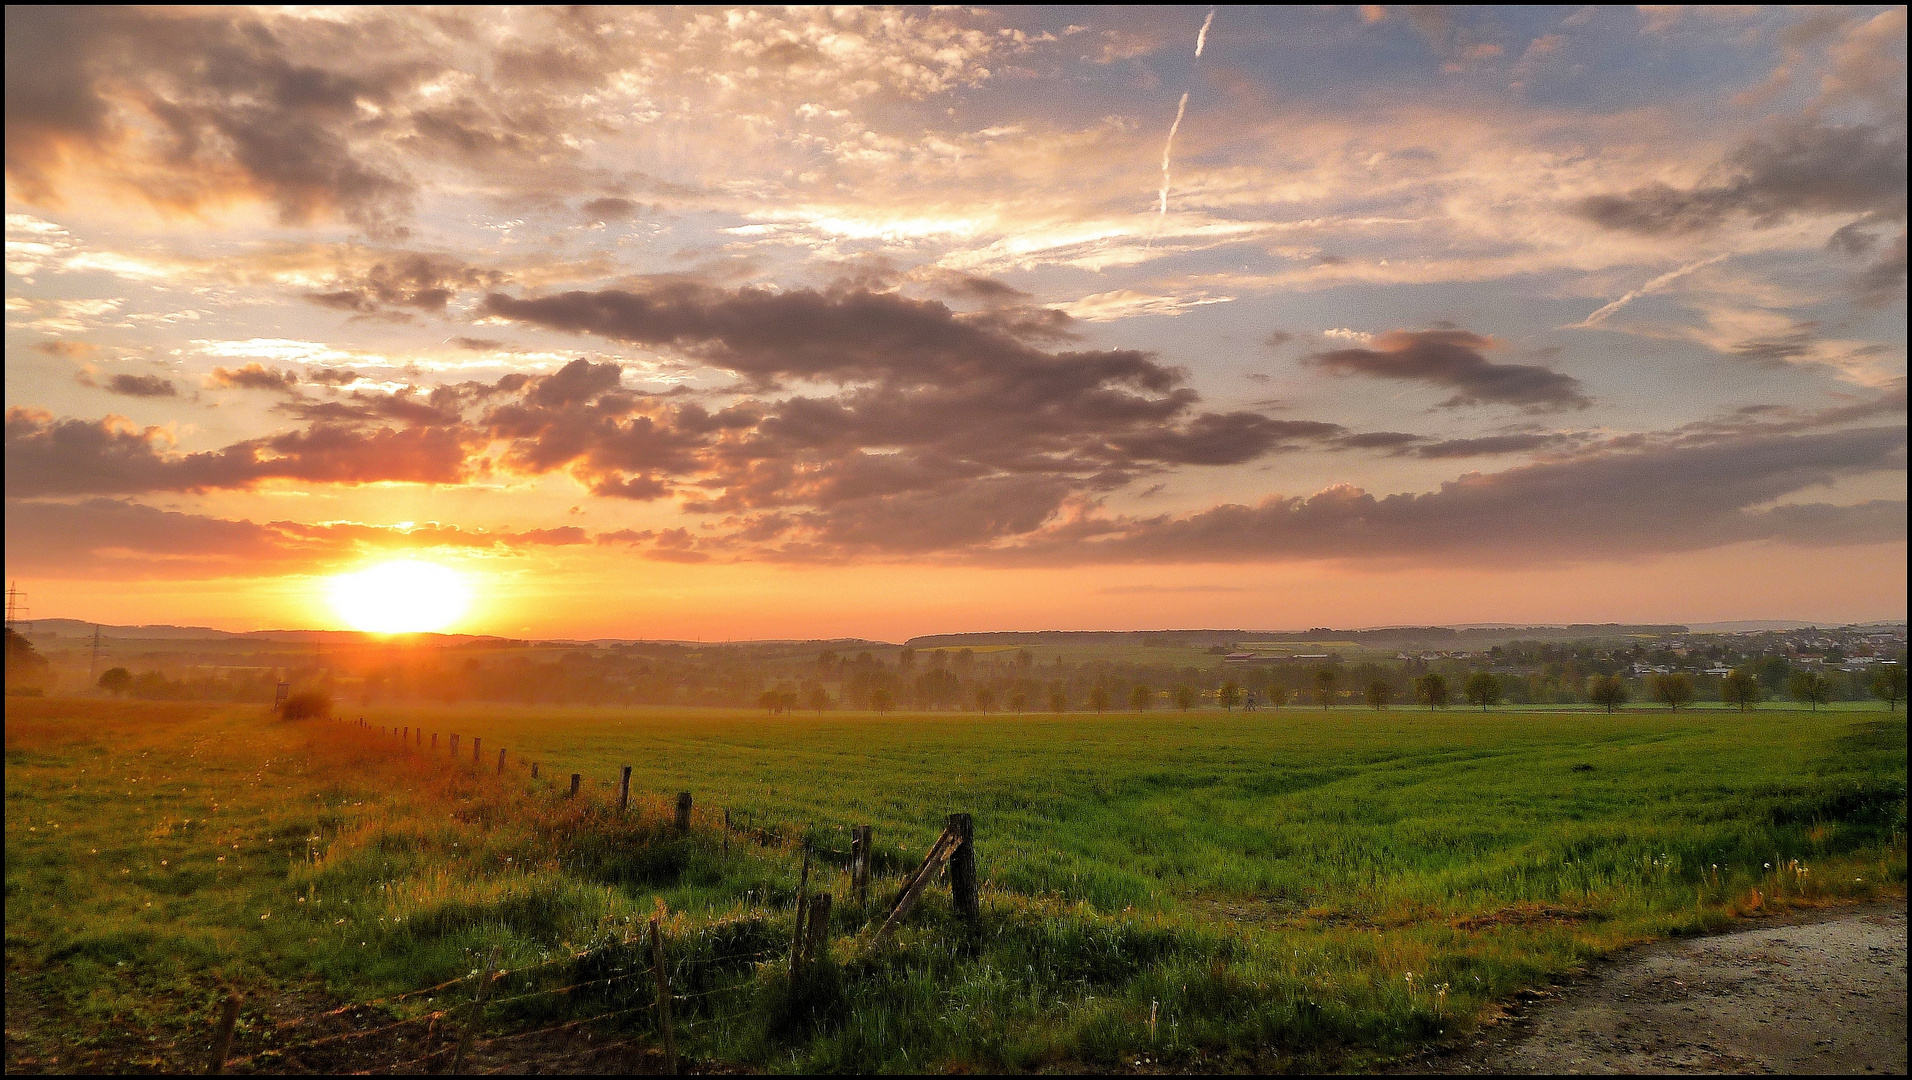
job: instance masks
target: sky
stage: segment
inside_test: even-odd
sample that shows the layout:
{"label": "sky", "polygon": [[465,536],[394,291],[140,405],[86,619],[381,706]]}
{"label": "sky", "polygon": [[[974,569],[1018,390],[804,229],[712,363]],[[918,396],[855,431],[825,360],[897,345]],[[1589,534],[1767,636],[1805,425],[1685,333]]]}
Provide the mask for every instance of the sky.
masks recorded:
{"label": "sky", "polygon": [[88,9],[10,7],[6,17],[6,571],[41,617],[252,628],[342,626],[330,582],[398,558],[446,566],[470,585],[471,605],[448,629],[515,636],[746,639],[1001,630],[1539,622],[1904,619],[1906,611],[1906,17],[1904,8],[648,9]]}

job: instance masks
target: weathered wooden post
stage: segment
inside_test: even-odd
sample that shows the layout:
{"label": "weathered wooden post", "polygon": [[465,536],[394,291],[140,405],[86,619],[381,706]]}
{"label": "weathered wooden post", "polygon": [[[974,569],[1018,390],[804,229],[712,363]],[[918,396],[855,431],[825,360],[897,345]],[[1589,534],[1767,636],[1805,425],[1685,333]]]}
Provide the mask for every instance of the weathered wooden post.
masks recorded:
{"label": "weathered wooden post", "polygon": [[472,741],[473,756],[474,767],[480,762],[480,753],[482,740],[481,737],[474,737]]}
{"label": "weathered wooden post", "polygon": [[632,767],[628,765],[622,767],[618,804],[618,812],[621,816],[626,812],[629,798],[630,779]]}
{"label": "weathered wooden post", "polygon": [[691,827],[691,816],[693,801],[691,793],[687,792],[680,792],[677,796],[676,803],[675,824],[676,828],[680,833],[687,834]]}
{"label": "weathered wooden post", "polygon": [[498,753],[497,774],[501,775],[504,771],[506,763],[506,750],[501,748]]}
{"label": "weathered wooden post", "polygon": [[957,843],[950,857],[950,877],[954,907],[973,932],[980,926],[979,886],[973,839],[972,816],[966,813],[952,813],[946,817],[946,830],[956,835]]}
{"label": "weathered wooden post", "polygon": [[432,733],[431,746],[432,751],[435,753],[438,748],[438,733]]}
{"label": "weathered wooden post", "polygon": [[581,780],[581,774],[572,773],[569,794],[569,798],[576,798],[579,792]]}
{"label": "weathered wooden post", "polygon": [[481,1013],[482,1003],[489,987],[500,951],[495,948],[488,956],[474,999],[467,1025],[462,1033],[449,1071],[455,1075],[460,1074],[463,1061],[474,1039]]}
{"label": "weathered wooden post", "polygon": [[677,1056],[675,1050],[672,1020],[669,977],[662,940],[659,919],[654,916],[650,921],[650,931],[656,987],[656,1000],[664,1052],[668,1062],[670,1074],[676,1075],[678,1071]]}
{"label": "weathered wooden post", "polygon": [[459,737],[455,732],[449,735],[449,754],[455,760],[458,753],[458,745]]}
{"label": "weathered wooden post", "polygon": [[859,909],[866,907],[868,900],[868,888],[872,857],[872,827],[867,825],[852,827],[852,899]]}
{"label": "weathered wooden post", "polygon": [[723,817],[723,856],[727,859],[729,854],[731,825],[731,817],[729,809],[725,807]]}
{"label": "weathered wooden post", "polygon": [[539,775],[539,763],[534,761],[531,766],[531,778],[534,780],[538,779]]}
{"label": "weathered wooden post", "polygon": [[217,1075],[222,1073],[230,1053],[230,1048],[240,1010],[241,999],[237,992],[229,994],[223,1005],[220,1023],[213,1050],[207,1069],[208,1074]]}
{"label": "weathered wooden post", "polygon": [[807,881],[809,872],[810,854],[806,841],[796,900],[796,908],[791,949],[790,972],[794,978],[801,969],[801,956],[806,930],[805,924],[807,912]]}
{"label": "weathered wooden post", "polygon": [[803,962],[806,966],[824,961],[828,935],[828,923],[832,902],[831,893],[823,892],[813,897],[809,905],[807,934],[803,952]]}

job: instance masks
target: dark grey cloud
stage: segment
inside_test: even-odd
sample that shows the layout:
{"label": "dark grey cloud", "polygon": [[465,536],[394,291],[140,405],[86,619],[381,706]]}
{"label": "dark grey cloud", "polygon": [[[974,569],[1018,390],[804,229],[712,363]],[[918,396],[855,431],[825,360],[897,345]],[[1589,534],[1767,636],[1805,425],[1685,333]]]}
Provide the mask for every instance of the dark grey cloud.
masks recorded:
{"label": "dark grey cloud", "polygon": [[252,362],[235,369],[215,367],[208,378],[208,385],[218,388],[251,389],[273,392],[284,392],[294,390],[300,381],[298,375],[294,371],[271,368],[257,362]]}
{"label": "dark grey cloud", "polygon": [[171,381],[163,377],[150,375],[118,374],[111,376],[102,387],[112,393],[126,396],[148,398],[177,396],[177,389]]}
{"label": "dark grey cloud", "polygon": [[406,252],[381,260],[339,282],[335,288],[319,293],[308,293],[305,299],[326,306],[362,314],[374,314],[398,307],[433,313],[442,313],[447,303],[462,289],[494,288],[505,279],[501,272],[473,267],[456,258],[426,253]]}
{"label": "dark grey cloud", "polygon": [[1434,441],[1414,448],[1414,455],[1425,458],[1436,459],[1474,457],[1559,449],[1579,444],[1583,439],[1571,433],[1559,432],[1528,432]]}
{"label": "dark grey cloud", "polygon": [[[348,60],[362,59],[365,49],[350,44],[346,27],[306,26],[303,34],[336,37],[328,65],[298,61],[279,31],[248,12],[224,11],[213,17],[136,8],[9,7],[6,14],[6,168],[30,201],[57,201],[62,170],[78,165],[141,191],[155,203],[189,208],[246,194],[267,201],[285,223],[303,223],[334,215],[379,232],[407,214],[415,186],[412,179],[360,149],[367,106],[391,105],[395,91],[424,74],[401,66],[348,73]],[[322,42],[314,41],[298,52],[326,56]]]}
{"label": "dark grey cloud", "polygon": [[1903,500],[1872,501],[1853,506],[1768,504],[1806,489],[1844,477],[1905,468],[1905,427],[1882,427],[1799,435],[1754,435],[1695,445],[1670,445],[1529,465],[1494,474],[1469,474],[1432,492],[1378,497],[1352,487],[1335,487],[1309,497],[1273,497],[1255,506],[1227,505],[1189,515],[1138,519],[1083,519],[982,555],[988,559],[1048,563],[1251,561],[1298,557],[1412,563],[1478,562],[1505,565],[1633,558],[1761,540],[1820,547],[1905,540],[1907,506]]}
{"label": "dark grey cloud", "polygon": [[1493,403],[1516,405],[1535,410],[1583,408],[1591,404],[1577,379],[1536,365],[1496,364],[1483,354],[1494,346],[1493,340],[1464,329],[1448,328],[1420,331],[1392,331],[1375,337],[1370,347],[1333,350],[1312,354],[1308,362],[1332,373],[1415,381],[1456,391],[1440,404],[1440,408]]}
{"label": "dark grey cloud", "polygon": [[167,433],[156,427],[139,429],[115,418],[93,421],[55,418],[41,409],[9,408],[5,428],[5,483],[8,496],[22,498],[241,488],[270,480],[352,484],[385,481],[454,484],[471,476],[469,433],[443,428],[375,428],[320,424],[305,429],[236,443],[215,451],[173,454]]}
{"label": "dark grey cloud", "polygon": [[1686,233],[1713,229],[1733,217],[1743,217],[1760,226],[1777,224],[1801,213],[1846,213],[1872,215],[1881,220],[1904,221],[1906,208],[1907,156],[1903,119],[1841,126],[1794,117],[1741,144],[1713,169],[1714,180],[1686,190],[1655,183],[1621,194],[1592,196],[1574,205],[1574,213],[1607,228],[1650,235]]}

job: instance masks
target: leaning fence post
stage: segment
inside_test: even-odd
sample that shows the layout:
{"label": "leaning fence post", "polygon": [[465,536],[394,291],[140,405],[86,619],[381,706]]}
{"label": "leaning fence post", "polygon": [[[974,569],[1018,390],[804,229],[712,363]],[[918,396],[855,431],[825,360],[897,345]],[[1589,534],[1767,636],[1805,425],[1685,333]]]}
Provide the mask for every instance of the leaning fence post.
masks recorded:
{"label": "leaning fence post", "polygon": [[952,813],[946,817],[946,828],[957,836],[956,846],[950,857],[950,879],[955,909],[972,931],[978,928],[980,920],[979,887],[973,840],[973,825],[971,815],[966,813]]}
{"label": "leaning fence post", "polygon": [[632,769],[629,765],[622,766],[618,804],[618,812],[621,816],[627,809],[629,797],[630,778]]}
{"label": "leaning fence post", "polygon": [[498,755],[497,773],[501,776],[504,771],[506,763],[506,750],[501,748]]}
{"label": "leaning fence post", "polygon": [[491,982],[499,951],[495,947],[488,957],[472,1005],[470,1016],[465,1029],[461,1036],[449,1071],[455,1075],[461,1072],[462,1063],[474,1039],[479,1020],[483,1000]]}
{"label": "leaning fence post", "polygon": [[852,899],[859,909],[868,906],[868,888],[872,856],[872,826],[865,825],[852,827]]}
{"label": "leaning fence post", "polygon": [[674,1076],[678,1071],[672,1020],[669,978],[658,917],[650,919],[650,931],[660,1029],[670,1073]]}
{"label": "leaning fence post", "polygon": [[810,855],[807,842],[804,847],[802,865],[796,899],[795,924],[793,930],[790,964],[790,972],[793,978],[801,970],[807,908],[807,881],[809,873]]}
{"label": "leaning fence post", "polygon": [[236,992],[230,994],[224,1003],[219,1027],[212,1055],[206,1072],[213,1075],[221,1074],[226,1064],[240,1009],[241,999]]}
{"label": "leaning fence post", "polygon": [[681,833],[688,833],[691,826],[691,816],[693,800],[690,792],[681,792],[677,794],[675,823],[677,830]]}
{"label": "leaning fence post", "polygon": [[579,792],[581,780],[581,774],[572,773],[569,794],[568,798],[576,798]]}

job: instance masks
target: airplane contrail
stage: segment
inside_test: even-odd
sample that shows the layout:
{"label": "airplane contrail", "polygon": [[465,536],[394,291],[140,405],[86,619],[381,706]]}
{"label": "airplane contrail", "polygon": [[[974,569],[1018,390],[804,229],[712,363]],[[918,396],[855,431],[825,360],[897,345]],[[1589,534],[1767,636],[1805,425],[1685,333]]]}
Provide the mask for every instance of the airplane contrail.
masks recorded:
{"label": "airplane contrail", "polygon": [[1202,55],[1204,50],[1207,36],[1215,16],[1215,9],[1211,7],[1199,31],[1195,51],[1195,56],[1198,60]]}
{"label": "airplane contrail", "polygon": [[1167,211],[1173,141],[1184,116],[1190,93],[1186,92],[1181,97],[1176,116],[1166,140],[1162,158],[1162,170],[1163,182],[1159,194],[1159,215],[1165,215]]}
{"label": "airplane contrail", "polygon": [[1729,257],[1731,253],[1722,253],[1675,269],[1650,280],[1638,288],[1628,292],[1618,299],[1596,310],[1579,323],[1571,324],[1567,328],[1590,328],[1598,325],[1632,301],[1658,291],[1679,278],[1705,267],[1719,262]]}

